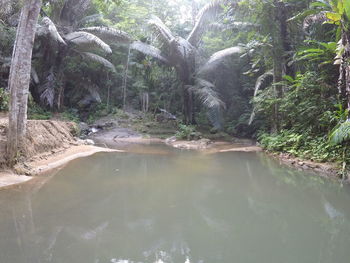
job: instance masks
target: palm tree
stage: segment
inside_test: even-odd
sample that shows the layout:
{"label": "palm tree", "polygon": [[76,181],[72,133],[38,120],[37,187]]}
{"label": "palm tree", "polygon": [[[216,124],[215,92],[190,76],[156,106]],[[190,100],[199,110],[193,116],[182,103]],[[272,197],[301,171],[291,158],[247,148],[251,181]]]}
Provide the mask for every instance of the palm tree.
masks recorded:
{"label": "palm tree", "polygon": [[194,99],[194,94],[198,97],[204,105],[208,107],[213,113],[224,107],[224,103],[219,99],[218,95],[214,90],[214,85],[200,77],[210,70],[213,70],[218,63],[222,62],[222,60],[230,56],[240,54],[242,50],[238,47],[230,48],[220,51],[212,55],[208,62],[200,68],[197,62],[198,49],[203,35],[209,26],[211,21],[216,18],[223,9],[223,4],[227,2],[223,0],[216,0],[207,4],[200,10],[194,27],[186,39],[179,36],[174,35],[171,31],[158,17],[154,16],[149,20],[149,25],[156,36],[161,45],[160,49],[142,42],[138,41],[132,43],[131,48],[153,57],[161,61],[167,66],[175,68],[178,76],[182,84],[184,122],[188,124],[195,124]]}
{"label": "palm tree", "polygon": [[[94,61],[106,67],[113,72],[116,72],[114,65],[103,56],[113,53],[111,47],[104,40],[121,43],[128,43],[131,41],[129,35],[117,29],[105,27],[98,27],[78,28],[84,21],[91,20],[92,16],[84,17],[91,4],[91,0],[68,0],[64,1],[51,1],[52,12],[51,10],[52,20],[43,12],[44,17],[41,21],[37,31],[37,38],[40,45],[40,50],[42,61],[44,70],[40,77],[33,71],[32,78],[37,91],[40,95],[40,101],[51,108],[56,107],[59,111],[63,105],[64,94],[65,90],[65,78],[62,68],[65,57],[79,56],[84,59]],[[95,99],[99,100],[98,87],[90,82],[86,82],[83,86]]]}

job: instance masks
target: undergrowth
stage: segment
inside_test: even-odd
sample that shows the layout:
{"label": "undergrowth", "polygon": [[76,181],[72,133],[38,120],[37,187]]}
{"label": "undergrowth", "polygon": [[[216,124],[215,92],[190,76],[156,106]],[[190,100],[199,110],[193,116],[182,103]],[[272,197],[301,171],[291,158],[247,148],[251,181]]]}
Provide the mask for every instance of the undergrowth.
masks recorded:
{"label": "undergrowth", "polygon": [[[265,133],[260,134],[259,141],[262,147],[269,151],[276,152],[281,152],[288,153],[296,157],[304,159],[309,159],[313,161],[321,162],[325,162],[329,161],[334,162],[339,162],[344,160],[343,156],[344,148],[346,146],[338,145],[332,145],[329,143],[329,139],[327,135],[323,136],[315,136],[310,134],[304,133],[299,133],[288,130],[283,130],[278,134],[272,134],[272,135]],[[348,163],[350,160],[350,155],[344,157]]]}

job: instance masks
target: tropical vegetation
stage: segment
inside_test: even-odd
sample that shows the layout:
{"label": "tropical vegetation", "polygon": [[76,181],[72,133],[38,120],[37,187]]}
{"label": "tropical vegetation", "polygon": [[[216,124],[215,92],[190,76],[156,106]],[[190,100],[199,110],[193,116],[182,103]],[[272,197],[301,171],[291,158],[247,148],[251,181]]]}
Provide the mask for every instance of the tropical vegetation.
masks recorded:
{"label": "tropical vegetation", "polygon": [[[175,0],[169,1],[125,0],[43,0],[36,25],[29,79],[23,81],[28,83],[30,101],[29,108],[35,108],[35,112],[69,113],[74,113],[74,120],[87,122],[99,107],[99,112],[111,113],[115,109],[136,109],[150,114],[163,109],[181,119],[178,136],[185,137],[195,129],[226,133],[235,137],[249,137],[255,139],[268,150],[288,153],[294,156],[323,162],[327,161],[350,162],[350,154],[347,150],[350,133],[349,117],[350,99],[350,0],[219,0],[205,1]],[[13,90],[9,93],[16,71],[11,69],[16,61],[11,59],[13,48],[20,44],[18,36],[26,5],[20,1],[1,1],[0,22],[0,110],[13,110]]]}

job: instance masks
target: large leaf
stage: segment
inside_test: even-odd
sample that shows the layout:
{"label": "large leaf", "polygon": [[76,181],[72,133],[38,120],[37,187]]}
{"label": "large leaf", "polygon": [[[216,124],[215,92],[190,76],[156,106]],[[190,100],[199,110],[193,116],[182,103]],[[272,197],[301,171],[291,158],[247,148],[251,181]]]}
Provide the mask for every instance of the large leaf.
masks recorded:
{"label": "large leaf", "polygon": [[330,143],[333,145],[337,145],[349,140],[350,140],[350,121],[348,120],[340,125],[340,126],[331,133],[330,138]]}
{"label": "large leaf", "polygon": [[86,28],[82,28],[79,30],[91,33],[92,33],[97,36],[106,41],[114,41],[120,43],[129,43],[131,42],[131,38],[127,33],[117,29],[109,27],[88,27]]}
{"label": "large leaf", "polygon": [[152,57],[166,64],[170,64],[169,63],[168,59],[161,55],[161,51],[153,46],[147,44],[140,41],[134,41],[130,46],[131,49],[136,50],[144,54]]}
{"label": "large leaf", "polygon": [[88,52],[83,52],[83,55],[89,59],[94,61],[105,66],[106,67],[110,69],[114,72],[116,73],[116,69],[114,65],[109,61],[106,59],[98,55]]}
{"label": "large leaf", "polygon": [[69,34],[65,36],[65,39],[70,42],[76,44],[76,45],[84,48],[88,48],[97,47],[107,53],[112,53],[112,51],[109,45],[96,36],[92,34],[87,32],[78,31]]}
{"label": "large leaf", "polygon": [[212,55],[206,64],[199,69],[199,73],[202,73],[210,71],[215,69],[217,65],[224,61],[227,58],[236,55],[238,56],[244,52],[244,48],[239,46],[235,46],[237,47],[233,47],[222,50],[217,52]]}
{"label": "large leaf", "polygon": [[214,19],[222,9],[223,0],[215,0],[207,4],[200,10],[198,15],[197,17],[197,21],[193,29],[187,39],[192,45],[197,47],[202,36],[212,19]]}
{"label": "large leaf", "polygon": [[269,70],[257,78],[257,80],[255,84],[254,95],[255,96],[257,95],[258,91],[272,84],[273,82],[273,77],[274,75],[273,70]]}
{"label": "large leaf", "polygon": [[225,103],[220,99],[218,94],[215,90],[215,85],[208,81],[200,78],[196,78],[195,86],[188,86],[189,91],[194,93],[203,105],[208,108],[208,115],[209,119],[214,127],[218,129],[222,128],[222,109],[225,108]]}
{"label": "large leaf", "polygon": [[341,15],[338,13],[330,12],[326,12],[326,17],[331,21],[335,23],[340,21],[341,19]]}
{"label": "large leaf", "polygon": [[220,107],[224,108],[225,106],[224,102],[219,98],[218,93],[214,90],[215,86],[215,85],[208,81],[200,78],[196,78],[196,82],[194,86],[190,87],[190,90],[194,92],[202,103],[202,104],[208,108]]}
{"label": "large leaf", "polygon": [[[273,76],[274,78],[273,70],[269,70],[257,78],[257,80],[255,84],[254,95],[254,97],[256,97],[259,90],[260,90],[267,87],[273,83]],[[249,123],[247,124],[251,125],[253,123],[256,113],[255,113],[256,111],[255,106],[250,116]]]}

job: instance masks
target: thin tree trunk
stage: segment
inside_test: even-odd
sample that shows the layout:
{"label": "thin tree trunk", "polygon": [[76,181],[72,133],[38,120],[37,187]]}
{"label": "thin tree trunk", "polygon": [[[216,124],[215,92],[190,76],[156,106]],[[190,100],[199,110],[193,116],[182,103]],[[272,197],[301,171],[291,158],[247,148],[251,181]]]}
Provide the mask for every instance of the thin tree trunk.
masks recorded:
{"label": "thin tree trunk", "polygon": [[123,109],[125,112],[126,108],[126,103],[127,87],[127,83],[128,73],[130,58],[131,52],[131,48],[129,45],[128,52],[127,60],[126,62],[124,75],[123,82]]}
{"label": "thin tree trunk", "polygon": [[107,81],[108,85],[107,96],[107,110],[109,113],[110,105],[110,87],[109,78],[109,74],[107,71]]}
{"label": "thin tree trunk", "polygon": [[[278,0],[274,0],[275,10],[275,20],[277,24],[273,39],[273,72],[274,77],[273,81],[274,85],[274,95],[276,100],[282,99],[283,95],[283,85],[279,83],[283,80],[284,67],[286,69],[287,66],[285,54],[290,44],[288,40],[287,25],[286,19],[287,19],[285,7],[284,3]],[[273,111],[272,133],[280,131],[281,121],[281,116],[279,106],[279,102],[277,101],[274,106]]]}
{"label": "thin tree trunk", "polygon": [[19,24],[18,26],[12,59],[9,80],[10,100],[9,113],[9,127],[7,141],[7,156],[9,164],[13,165],[19,150],[22,150],[24,138],[26,132],[27,116],[27,107],[29,90],[32,52],[37,22],[41,6],[41,0],[27,0],[22,8]]}
{"label": "thin tree trunk", "polygon": [[346,98],[347,106],[347,108],[350,112],[350,66],[348,60],[349,62],[350,56],[350,31],[348,32],[347,33],[344,29],[342,35],[342,43],[345,48],[340,67],[339,74],[338,88],[340,93],[342,97]]}

